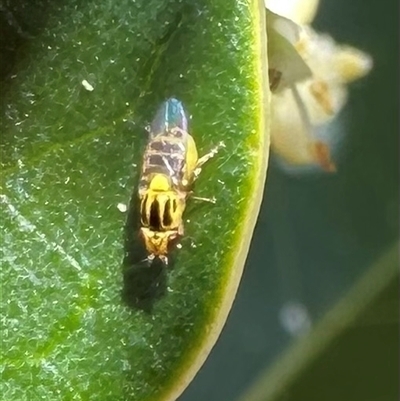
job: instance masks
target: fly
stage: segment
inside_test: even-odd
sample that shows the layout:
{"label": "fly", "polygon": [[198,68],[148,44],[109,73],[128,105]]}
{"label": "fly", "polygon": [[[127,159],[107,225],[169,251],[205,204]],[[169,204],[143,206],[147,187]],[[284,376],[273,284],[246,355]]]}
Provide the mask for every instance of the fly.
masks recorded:
{"label": "fly", "polygon": [[[172,243],[184,234],[183,217],[184,210],[194,182],[200,174],[202,165],[217,154],[218,150],[225,145],[221,143],[199,159],[195,141],[188,131],[188,118],[181,102],[171,97],[161,105],[149,129],[149,139],[143,156],[142,169],[139,187],[140,211],[141,226],[140,230],[148,255],[148,260],[152,260],[157,257],[168,265],[168,252]],[[213,201],[208,199],[200,198],[199,199]]]}

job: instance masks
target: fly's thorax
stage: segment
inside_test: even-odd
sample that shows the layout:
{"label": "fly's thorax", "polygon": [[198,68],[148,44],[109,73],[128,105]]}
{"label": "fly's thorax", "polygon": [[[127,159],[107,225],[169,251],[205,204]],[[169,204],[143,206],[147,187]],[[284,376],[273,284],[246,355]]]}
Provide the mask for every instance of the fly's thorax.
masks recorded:
{"label": "fly's thorax", "polygon": [[163,174],[156,174],[151,177],[151,179],[149,185],[149,190],[156,192],[163,193],[170,192],[172,189],[171,177],[168,176]]}
{"label": "fly's thorax", "polygon": [[151,181],[148,188],[140,193],[141,211],[141,222],[143,227],[147,227],[154,231],[159,231],[178,230],[182,223],[182,217],[186,204],[186,199],[187,193],[178,191],[172,188],[168,177],[161,175],[155,175]]}
{"label": "fly's thorax", "polygon": [[158,231],[154,231],[147,227],[143,227],[140,229],[140,233],[144,240],[146,249],[149,255],[154,256],[159,256],[163,255],[166,256],[172,243],[177,239],[179,235],[178,230]]}

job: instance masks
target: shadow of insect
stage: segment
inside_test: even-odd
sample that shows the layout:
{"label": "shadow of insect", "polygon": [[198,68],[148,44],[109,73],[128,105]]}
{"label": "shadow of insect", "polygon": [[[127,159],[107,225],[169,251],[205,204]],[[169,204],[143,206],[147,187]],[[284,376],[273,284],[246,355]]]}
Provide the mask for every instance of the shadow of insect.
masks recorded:
{"label": "shadow of insect", "polygon": [[134,193],[129,204],[127,218],[124,231],[124,257],[122,265],[123,283],[122,296],[122,300],[125,305],[133,309],[142,310],[148,313],[152,313],[155,302],[165,296],[167,289],[167,274],[174,264],[172,259],[167,267],[158,257],[152,260],[148,260],[146,251],[143,240],[139,235],[140,224],[139,201],[137,194]]}

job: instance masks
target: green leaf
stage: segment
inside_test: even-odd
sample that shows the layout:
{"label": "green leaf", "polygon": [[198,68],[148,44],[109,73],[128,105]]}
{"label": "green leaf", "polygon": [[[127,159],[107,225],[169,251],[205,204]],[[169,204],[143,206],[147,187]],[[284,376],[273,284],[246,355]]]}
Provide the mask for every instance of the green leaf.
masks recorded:
{"label": "green leaf", "polygon": [[[45,30],[31,41],[24,57],[19,63],[2,105],[2,261],[3,397],[9,401],[38,399],[77,400],[174,400],[184,389],[202,364],[221,331],[237,289],[261,201],[268,154],[265,26],[262,1],[208,0],[194,2],[147,0],[91,1],[71,1],[51,13]],[[196,186],[197,196],[218,198],[216,205],[190,203],[185,213],[186,227],[181,249],[175,252],[176,263],[170,271],[136,270],[132,291],[139,291],[136,297],[145,297],[149,307],[128,307],[120,300],[123,285],[122,264],[124,252],[123,228],[127,217],[116,208],[119,203],[127,203],[137,187],[146,124],[151,120],[161,101],[171,96],[181,99],[192,116],[191,129],[201,155],[223,140],[227,148],[205,166]]]}

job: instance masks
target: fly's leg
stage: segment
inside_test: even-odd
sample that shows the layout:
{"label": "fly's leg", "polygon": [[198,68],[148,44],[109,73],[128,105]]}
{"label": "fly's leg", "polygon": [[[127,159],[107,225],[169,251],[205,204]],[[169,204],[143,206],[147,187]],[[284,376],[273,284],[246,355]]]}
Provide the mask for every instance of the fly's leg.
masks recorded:
{"label": "fly's leg", "polygon": [[159,255],[159,258],[164,265],[167,266],[168,266],[168,257],[165,255]]}
{"label": "fly's leg", "polygon": [[216,146],[211,150],[211,151],[200,158],[199,158],[197,162],[196,167],[193,173],[193,180],[197,179],[201,172],[201,168],[206,162],[212,158],[218,153],[221,148],[225,147],[225,143],[221,142]]}
{"label": "fly's leg", "polygon": [[[200,158],[198,160],[196,164],[196,166],[193,172],[193,182],[197,179],[200,174],[202,170],[202,166],[209,160],[215,156],[219,151],[220,149],[225,147],[225,146],[224,142],[220,142],[217,146],[214,147],[211,151]],[[210,198],[206,198],[202,197],[192,196],[192,192],[190,192],[191,198],[197,200],[207,202],[214,204],[216,203],[216,198],[214,197]]]}

